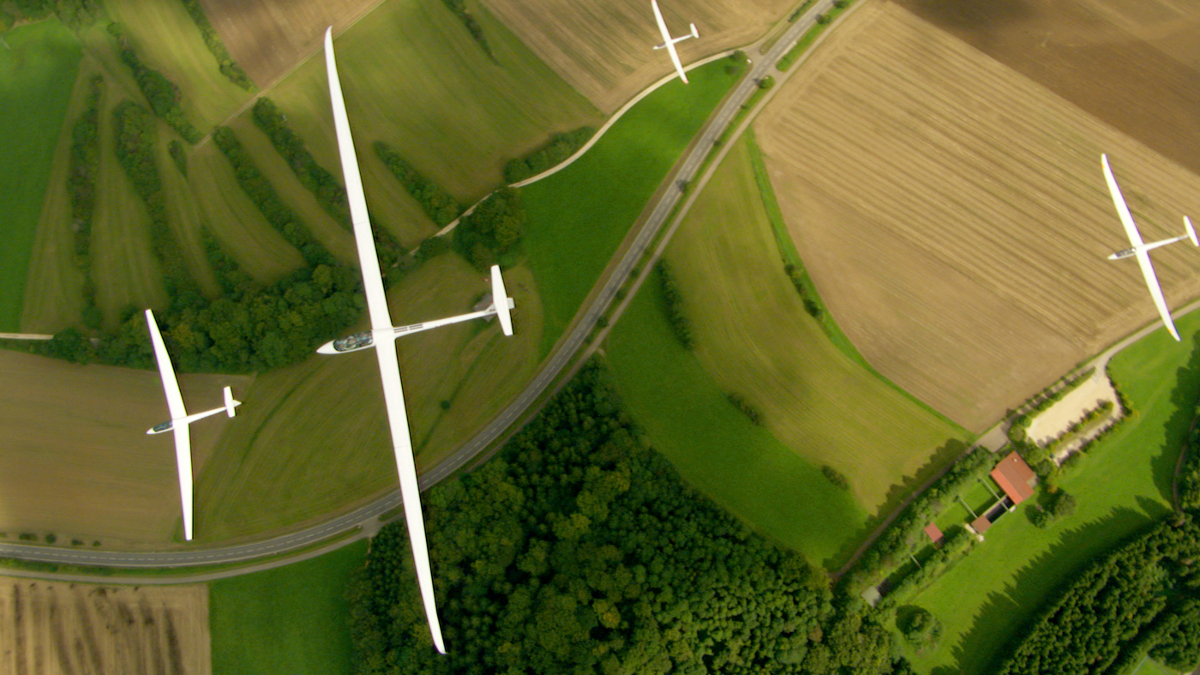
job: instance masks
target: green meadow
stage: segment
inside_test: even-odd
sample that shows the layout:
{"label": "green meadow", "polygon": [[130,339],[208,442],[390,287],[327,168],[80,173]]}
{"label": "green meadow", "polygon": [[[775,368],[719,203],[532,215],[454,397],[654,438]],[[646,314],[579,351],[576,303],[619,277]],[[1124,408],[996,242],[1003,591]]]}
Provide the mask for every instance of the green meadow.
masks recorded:
{"label": "green meadow", "polygon": [[668,325],[658,284],[645,284],[607,337],[604,349],[624,404],[655,450],[667,457],[685,480],[757,531],[780,544],[803,553],[811,561],[834,569],[838,558],[865,523],[868,516],[848,492],[836,487],[814,466],[777,440],[767,429],[753,425],[730,401],[695,356],[681,346]]}
{"label": "green meadow", "polygon": [[368,542],[361,541],[318,557],[278,568],[212,582],[209,588],[209,609],[212,650],[211,654],[212,672],[224,675],[348,675],[353,672],[353,652],[349,627],[349,605],[346,586],[353,574],[364,565]]}
{"label": "green meadow", "polygon": [[784,271],[781,253],[758,186],[752,160],[752,137],[743,137],[716,171],[677,232],[665,254],[680,290],[696,342],[695,355],[721,389],[744,397],[763,414],[766,427],[785,445],[814,465],[828,464],[848,477],[854,497],[868,511],[877,512],[903,496],[905,479],[918,482],[963,448],[967,433],[941,418],[839,349],[805,310],[803,300]]}
{"label": "green meadow", "polygon": [[56,20],[48,20],[19,27],[4,34],[4,44],[0,44],[0,127],[6,131],[0,137],[0,183],[5,186],[0,195],[0,213],[4,214],[3,245],[0,252],[0,332],[20,331],[20,320],[28,267],[59,136],[62,131],[81,55],[81,46],[71,33]]}
{"label": "green meadow", "polygon": [[922,672],[988,673],[997,655],[1055,592],[1089,561],[1169,512],[1174,467],[1200,391],[1200,351],[1196,348],[1200,317],[1194,313],[1177,322],[1185,341],[1178,345],[1160,330],[1120,353],[1110,364],[1110,375],[1134,412],[1115,432],[1089,449],[1079,466],[1069,471],[1059,485],[1079,500],[1076,514],[1043,530],[1033,526],[1028,518],[1029,502],[999,520],[986,534],[986,541],[909,603],[929,609],[944,626],[939,650],[912,658]]}
{"label": "green meadow", "polygon": [[[805,313],[803,302],[784,271],[779,248],[756,178],[752,161],[752,138],[740,141],[715,172],[665,251],[696,343],[694,353],[683,348],[668,325],[657,278],[652,276],[610,334],[605,348],[623,396],[654,447],[670,458],[687,480],[761,532],[833,570],[867,528],[868,515],[903,495],[906,483],[937,467],[942,448],[959,448],[966,435],[857,363],[827,338],[819,323]],[[763,414],[764,427],[755,426],[727,400],[728,393],[740,395]],[[849,478],[851,492],[835,487],[820,471],[826,463]]]}
{"label": "green meadow", "polygon": [[522,202],[529,213],[523,245],[543,294],[546,323],[542,351],[546,354],[559,338],[662,181],[714,108],[741,74],[728,72],[729,61],[721,60],[695,70],[688,85],[673,80],[634,106],[581,158],[565,170],[521,190]]}

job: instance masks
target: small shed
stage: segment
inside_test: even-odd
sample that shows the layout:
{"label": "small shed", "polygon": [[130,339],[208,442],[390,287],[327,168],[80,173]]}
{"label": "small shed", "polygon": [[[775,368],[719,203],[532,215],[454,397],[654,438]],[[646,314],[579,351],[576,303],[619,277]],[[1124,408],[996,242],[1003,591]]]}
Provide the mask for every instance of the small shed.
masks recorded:
{"label": "small shed", "polygon": [[935,545],[943,538],[943,534],[937,526],[933,523],[929,523],[923,530]]}
{"label": "small shed", "polygon": [[980,516],[971,523],[970,526],[976,533],[981,535],[989,529],[993,524],[986,514]]}
{"label": "small shed", "polygon": [[1037,476],[1015,450],[998,463],[990,475],[1000,486],[1015,506],[1033,495],[1033,487],[1037,481]]}

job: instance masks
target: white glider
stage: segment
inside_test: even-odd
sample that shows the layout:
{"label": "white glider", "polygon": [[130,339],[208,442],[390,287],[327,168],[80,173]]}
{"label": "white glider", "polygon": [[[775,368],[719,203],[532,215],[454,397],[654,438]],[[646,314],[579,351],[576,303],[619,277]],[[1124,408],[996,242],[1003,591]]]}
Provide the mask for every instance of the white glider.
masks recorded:
{"label": "white glider", "polygon": [[441,654],[445,653],[436,607],[418,484],[394,340],[399,336],[496,314],[505,335],[512,335],[510,310],[514,307],[513,300],[507,296],[498,265],[491,268],[493,304],[485,310],[440,320],[400,327],[393,326],[388,309],[354,146],[336,66],[330,27],[325,34],[326,63],[338,145],[371,324],[370,331],[330,342],[318,349],[319,353],[343,353],[373,347],[378,358],[405,515],[419,587],[434,645]]}
{"label": "white glider", "polygon": [[171,419],[148,430],[146,434],[155,434],[173,431],[176,448],[176,455],[182,506],[185,539],[191,541],[193,531],[193,483],[189,428],[190,423],[225,411],[229,417],[235,417],[235,407],[242,403],[233,399],[230,387],[224,387],[224,407],[190,415],[187,414],[172,366],[152,311],[148,308],[145,313],[150,332],[153,348],[160,373]]}
{"label": "white glider", "polygon": [[1188,239],[1196,246],[1200,246],[1196,233],[1189,218],[1184,215],[1185,234],[1180,236],[1147,244],[1143,243],[1126,202],[1117,184],[1106,155],[1102,153],[1102,164],[1105,176],[1114,204],[1131,244],[1130,248],[1119,251],[1109,256],[1110,261],[1135,256],[1138,262],[1156,307],[1167,329],[1177,342],[1181,340],[1174,324],[1148,254],[1150,250]]}
{"label": "white glider", "polygon": [[686,84],[688,81],[682,65],[674,45],[686,39],[700,37],[694,23],[690,24],[691,33],[678,38],[672,38],[668,30],[664,19],[656,0],[651,1],[657,24],[665,42],[654,47],[654,49],[666,49],[682,81]]}

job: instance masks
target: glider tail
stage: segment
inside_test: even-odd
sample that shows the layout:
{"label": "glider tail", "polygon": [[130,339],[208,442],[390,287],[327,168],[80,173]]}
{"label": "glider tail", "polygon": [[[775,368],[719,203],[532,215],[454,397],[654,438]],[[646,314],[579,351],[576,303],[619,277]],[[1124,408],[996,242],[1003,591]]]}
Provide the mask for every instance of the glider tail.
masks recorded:
{"label": "glider tail", "polygon": [[1184,216],[1185,229],[1188,237],[1195,246],[1200,246],[1200,240],[1198,240],[1197,235],[1188,216]]}
{"label": "glider tail", "polygon": [[695,38],[699,38],[699,34],[695,24],[693,22],[691,25],[690,23],[691,33],[691,37]]}
{"label": "glider tail", "polygon": [[494,264],[491,268],[491,274],[493,301],[504,334],[510,337],[513,333],[510,310],[515,306],[512,298],[508,297],[503,282],[499,266]]}
{"label": "glider tail", "polygon": [[241,402],[234,399],[230,387],[226,386],[224,389],[225,410],[229,418],[235,417],[235,407],[241,404]]}

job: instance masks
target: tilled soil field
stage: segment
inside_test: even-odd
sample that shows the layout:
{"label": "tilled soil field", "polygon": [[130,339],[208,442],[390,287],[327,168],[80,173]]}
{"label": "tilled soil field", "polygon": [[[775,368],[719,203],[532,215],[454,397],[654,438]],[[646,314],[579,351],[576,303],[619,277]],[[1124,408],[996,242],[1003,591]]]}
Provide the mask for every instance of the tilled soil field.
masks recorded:
{"label": "tilled soil field", "polygon": [[[673,70],[668,54],[652,47],[662,42],[649,0],[583,0],[567,3],[556,0],[484,0],[484,4],[561,76],[607,115],[643,88]],[[797,4],[794,0],[662,0],[659,5],[671,34],[678,37],[687,34],[690,23],[695,23],[701,37],[677,44],[680,59],[685,65],[704,56],[749,43],[766,32],[773,23],[784,18],[790,8]]]}
{"label": "tilled soil field", "polygon": [[113,673],[124,675],[208,675],[211,671],[207,589],[204,585],[160,587],[105,587],[0,577],[0,671],[12,675],[63,675]]}
{"label": "tilled soil field", "polygon": [[[1087,357],[1157,316],[1136,265],[1105,260],[1108,253],[1128,245],[1102,178],[1100,153],[1107,152],[1146,241],[1182,233],[1181,214],[1200,214],[1200,177],[897,4],[865,4],[829,37],[756,124],[786,220],[804,260],[831,312],[867,359],[887,377],[960,424],[977,431]],[[1199,294],[1200,253],[1188,245],[1155,251],[1154,262],[1171,307]]]}

